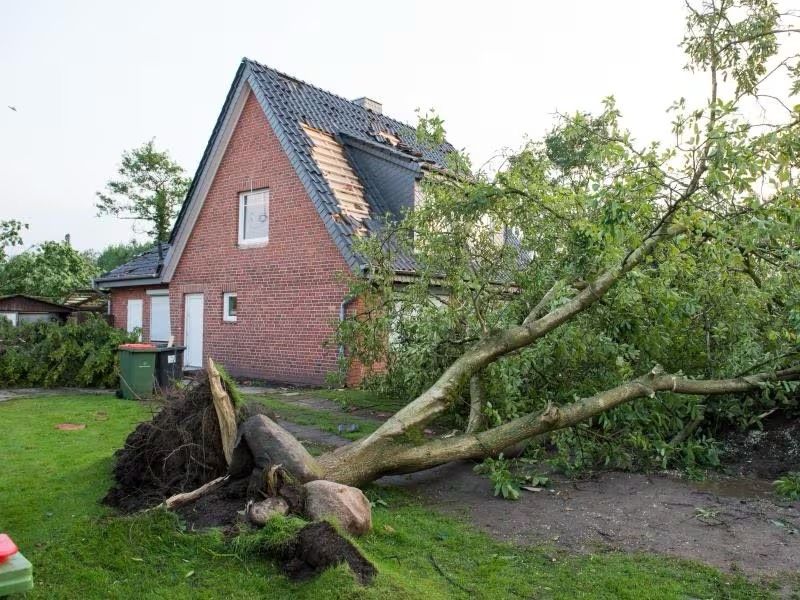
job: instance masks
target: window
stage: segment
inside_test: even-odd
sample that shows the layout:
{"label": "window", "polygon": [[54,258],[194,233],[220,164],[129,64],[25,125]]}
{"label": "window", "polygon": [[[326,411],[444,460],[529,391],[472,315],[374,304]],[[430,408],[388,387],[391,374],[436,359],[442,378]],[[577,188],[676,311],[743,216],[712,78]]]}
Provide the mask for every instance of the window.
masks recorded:
{"label": "window", "polygon": [[151,308],[150,306],[150,341],[168,341],[171,335],[169,295],[164,294],[150,295]]}
{"label": "window", "polygon": [[237,321],[237,293],[223,293],[223,321],[233,322]]}
{"label": "window", "polygon": [[24,313],[18,315],[18,323],[32,323],[41,322],[52,321],[56,320],[55,316],[49,313]]}
{"label": "window", "polygon": [[[129,299],[127,303],[127,326],[126,328],[128,332],[132,333],[136,330],[141,331],[143,324],[143,299]],[[141,332],[140,334],[140,340],[141,338]]]}
{"label": "window", "polygon": [[18,313],[14,312],[0,312],[0,318],[4,318],[10,321],[13,326],[17,326]]}
{"label": "window", "polygon": [[240,246],[257,245],[265,245],[268,240],[268,213],[269,195],[267,190],[242,193],[239,198],[239,223],[238,242]]}

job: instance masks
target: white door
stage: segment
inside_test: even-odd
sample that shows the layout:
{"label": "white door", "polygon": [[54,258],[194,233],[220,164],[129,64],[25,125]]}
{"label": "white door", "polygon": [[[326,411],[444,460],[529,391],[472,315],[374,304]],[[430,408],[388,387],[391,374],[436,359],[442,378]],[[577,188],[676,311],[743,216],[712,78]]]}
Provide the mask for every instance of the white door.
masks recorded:
{"label": "white door", "polygon": [[185,314],[184,343],[186,347],[184,354],[184,366],[187,368],[201,368],[203,355],[203,320],[204,298],[204,294],[186,294],[184,306]]}
{"label": "white door", "polygon": [[143,299],[129,299],[127,303],[127,332],[133,332],[137,327],[140,331],[143,326]]}

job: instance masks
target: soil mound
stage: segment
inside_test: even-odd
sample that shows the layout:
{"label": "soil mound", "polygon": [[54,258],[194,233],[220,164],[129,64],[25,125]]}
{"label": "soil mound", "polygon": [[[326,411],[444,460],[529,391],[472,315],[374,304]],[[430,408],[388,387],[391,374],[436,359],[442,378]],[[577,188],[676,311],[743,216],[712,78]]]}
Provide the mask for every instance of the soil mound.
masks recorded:
{"label": "soil mound", "polygon": [[299,580],[308,579],[317,575],[326,569],[346,562],[360,582],[366,584],[370,583],[377,572],[373,564],[364,557],[353,544],[339,534],[331,524],[324,521],[312,523],[304,527],[282,552],[282,569],[290,579]]}
{"label": "soil mound", "polygon": [[114,472],[115,483],[102,502],[125,512],[131,512],[152,506],[175,494],[190,491],[227,472],[227,465],[223,451],[219,426],[207,377],[202,373],[184,390],[175,391],[151,420],[140,423],[128,437],[123,448],[117,451]]}

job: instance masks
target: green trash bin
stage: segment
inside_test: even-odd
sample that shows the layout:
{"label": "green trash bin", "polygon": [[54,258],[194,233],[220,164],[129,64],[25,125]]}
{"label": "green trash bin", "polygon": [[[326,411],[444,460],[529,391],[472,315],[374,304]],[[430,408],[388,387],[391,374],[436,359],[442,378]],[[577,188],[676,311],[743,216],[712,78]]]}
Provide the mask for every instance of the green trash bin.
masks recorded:
{"label": "green trash bin", "polygon": [[118,347],[120,359],[120,386],[123,398],[129,399],[152,398],[154,393],[154,381],[156,357],[158,350],[153,344],[124,344]]}

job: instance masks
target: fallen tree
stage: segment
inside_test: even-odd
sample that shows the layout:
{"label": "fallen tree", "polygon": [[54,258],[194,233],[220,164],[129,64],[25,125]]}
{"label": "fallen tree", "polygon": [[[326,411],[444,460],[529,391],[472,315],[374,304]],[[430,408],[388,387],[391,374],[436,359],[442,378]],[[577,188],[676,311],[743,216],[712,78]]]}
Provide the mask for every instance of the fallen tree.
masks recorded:
{"label": "fallen tree", "polygon": [[[605,99],[603,113],[562,116],[548,137],[506,157],[503,168],[491,178],[470,168],[467,156],[455,155],[448,171],[427,170],[422,183],[422,201],[399,223],[387,222],[384,234],[363,240],[360,247],[368,265],[366,277],[354,280],[351,292],[367,308],[342,322],[338,336],[350,359],[369,365],[388,363],[382,391],[416,397],[370,436],[318,458],[326,478],[358,486],[388,473],[409,472],[459,459],[488,457],[520,441],[602,418],[607,425],[599,434],[635,428],[632,444],[646,443],[666,456],[694,443],[686,454],[713,453],[713,443],[692,424],[700,413],[750,425],[762,411],[789,405],[797,386],[800,331],[800,202],[797,185],[800,161],[800,106],[790,100],[800,89],[800,60],[778,42],[799,33],[794,13],[781,13],[771,1],[720,1],[688,6],[687,33],[682,45],[688,57],[687,69],[708,83],[706,103],[691,109],[682,98],[671,107],[673,144],[639,144],[621,125],[614,99]],[[465,433],[443,440],[424,440],[419,433],[435,419],[457,412]],[[422,121],[419,134],[442,140],[441,120]],[[620,411],[639,398],[655,418]],[[398,256],[415,262],[415,272],[397,275]],[[619,435],[612,435],[606,447],[625,445]],[[735,394],[750,394],[751,401],[736,403]]]}

